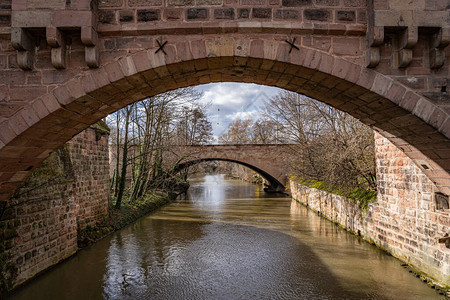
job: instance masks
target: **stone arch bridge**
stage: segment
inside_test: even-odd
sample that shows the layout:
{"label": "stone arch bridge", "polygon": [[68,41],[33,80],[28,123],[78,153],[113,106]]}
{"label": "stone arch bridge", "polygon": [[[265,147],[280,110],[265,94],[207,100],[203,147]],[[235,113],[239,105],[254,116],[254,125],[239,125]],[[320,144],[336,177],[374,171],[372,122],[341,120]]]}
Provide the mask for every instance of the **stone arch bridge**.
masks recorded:
{"label": "stone arch bridge", "polygon": [[106,0],[97,1],[85,0],[0,0],[0,201],[7,201],[14,191],[48,155],[91,124],[124,106],[153,95],[177,88],[213,82],[246,82],[275,86],[310,96],[347,112],[383,135],[415,162],[439,189],[441,193],[450,194],[450,103],[448,95],[450,26],[448,0],[411,1],[379,0]]}
{"label": "stone arch bridge", "polygon": [[265,190],[267,192],[284,192],[287,181],[287,176],[290,170],[289,157],[292,145],[276,144],[234,144],[230,145],[206,145],[180,146],[176,147],[175,153],[183,158],[173,171],[178,172],[186,168],[199,163],[207,161],[226,161],[240,164],[249,168],[258,173],[269,183]]}

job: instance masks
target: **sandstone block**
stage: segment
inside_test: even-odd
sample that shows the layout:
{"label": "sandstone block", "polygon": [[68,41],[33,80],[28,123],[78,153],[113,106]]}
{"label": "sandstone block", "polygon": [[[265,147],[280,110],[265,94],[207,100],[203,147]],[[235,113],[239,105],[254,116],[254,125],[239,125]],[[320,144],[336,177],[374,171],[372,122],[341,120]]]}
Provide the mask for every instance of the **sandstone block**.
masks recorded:
{"label": "sandstone block", "polygon": [[137,21],[140,22],[148,22],[153,21],[160,20],[160,10],[155,9],[152,9],[148,10],[138,10],[137,13]]}
{"label": "sandstone block", "polygon": [[163,4],[162,0],[128,0],[128,4],[130,7],[134,7],[145,6],[145,7],[152,6],[160,6]]}
{"label": "sandstone block", "polygon": [[252,17],[255,18],[266,19],[270,19],[272,16],[272,9],[270,8],[253,8],[252,11]]}
{"label": "sandstone block", "polygon": [[130,10],[123,10],[119,11],[119,22],[123,23],[132,22],[134,21],[134,11]]}
{"label": "sandstone block", "polygon": [[167,0],[167,6],[171,7],[172,6],[190,6],[194,4],[194,0]]}
{"label": "sandstone block", "polygon": [[243,9],[238,9],[238,13],[237,15],[238,19],[248,19],[250,14],[250,9],[245,8]]}
{"label": "sandstone block", "polygon": [[305,9],[304,12],[304,16],[305,20],[320,21],[327,21],[329,20],[331,16],[330,11],[321,9]]}
{"label": "sandstone block", "polygon": [[103,24],[116,24],[115,16],[115,12],[113,11],[108,11],[101,10],[98,14],[98,21]]}
{"label": "sandstone block", "polygon": [[295,10],[276,10],[274,16],[275,19],[290,20],[298,20],[301,18],[300,13],[299,11]]}
{"label": "sandstone block", "polygon": [[234,19],[235,13],[233,8],[225,8],[223,9],[214,9],[214,18],[217,19]]}
{"label": "sandstone block", "polygon": [[312,4],[312,0],[282,0],[282,6],[291,7],[295,7],[308,6]]}
{"label": "sandstone block", "polygon": [[356,19],[356,15],[355,11],[337,11],[336,14],[336,20],[344,22],[354,22]]}
{"label": "sandstone block", "polygon": [[186,19],[189,20],[204,20],[208,18],[208,13],[207,9],[203,8],[188,8],[186,12]]}

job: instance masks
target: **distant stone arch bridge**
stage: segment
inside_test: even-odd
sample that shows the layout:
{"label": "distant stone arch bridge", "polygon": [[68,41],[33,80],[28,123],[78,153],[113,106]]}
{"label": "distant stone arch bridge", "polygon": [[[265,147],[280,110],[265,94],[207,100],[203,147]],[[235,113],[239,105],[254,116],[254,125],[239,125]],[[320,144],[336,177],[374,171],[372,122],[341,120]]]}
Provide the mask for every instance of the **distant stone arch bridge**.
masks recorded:
{"label": "distant stone arch bridge", "polygon": [[287,176],[290,170],[290,166],[288,157],[293,145],[285,144],[229,144],[227,145],[203,145],[181,146],[176,147],[174,153],[180,157],[184,157],[175,168],[174,173],[179,172],[184,169],[202,162],[209,161],[224,161],[233,162],[247,167],[258,173],[270,183],[264,190],[268,192],[284,192],[287,181]]}
{"label": "distant stone arch bridge", "polygon": [[176,0],[70,0],[0,0],[0,201],[6,201],[44,159],[78,133],[109,114],[131,103],[178,88],[217,82],[241,82],[274,86],[311,97],[348,113],[384,136],[411,159],[444,195],[450,195],[450,103],[449,99],[450,73],[450,22],[448,0],[409,1],[389,0],[243,0],[237,1],[215,0],[180,1]]}

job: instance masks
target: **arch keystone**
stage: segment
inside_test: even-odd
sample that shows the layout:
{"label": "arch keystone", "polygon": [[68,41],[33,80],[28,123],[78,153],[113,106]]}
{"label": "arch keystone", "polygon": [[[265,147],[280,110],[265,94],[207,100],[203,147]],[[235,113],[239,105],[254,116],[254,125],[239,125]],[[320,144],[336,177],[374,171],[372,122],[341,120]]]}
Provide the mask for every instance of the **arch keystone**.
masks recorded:
{"label": "arch keystone", "polygon": [[239,38],[235,40],[234,47],[234,56],[241,57],[247,57],[249,54],[250,43],[249,39]]}

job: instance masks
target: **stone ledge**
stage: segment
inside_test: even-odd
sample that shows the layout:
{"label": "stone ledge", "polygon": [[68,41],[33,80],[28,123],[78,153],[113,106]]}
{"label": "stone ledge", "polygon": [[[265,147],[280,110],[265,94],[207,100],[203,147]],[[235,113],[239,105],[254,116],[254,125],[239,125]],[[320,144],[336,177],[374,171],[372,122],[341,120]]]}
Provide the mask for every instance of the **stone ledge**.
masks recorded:
{"label": "stone ledge", "polygon": [[205,22],[200,24],[190,23],[181,23],[177,24],[173,23],[157,24],[132,24],[118,25],[98,24],[98,32],[103,36],[120,36],[124,35],[129,36],[152,35],[175,35],[198,34],[210,34],[239,33],[245,34],[252,33],[268,33],[284,35],[287,34],[313,34],[339,36],[365,36],[367,28],[365,25],[355,25],[331,24],[319,27],[312,23],[295,24],[270,22],[245,22],[227,23]]}

